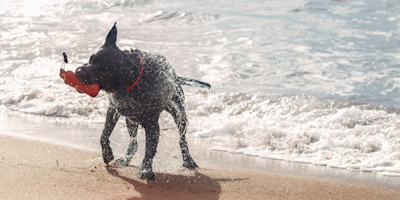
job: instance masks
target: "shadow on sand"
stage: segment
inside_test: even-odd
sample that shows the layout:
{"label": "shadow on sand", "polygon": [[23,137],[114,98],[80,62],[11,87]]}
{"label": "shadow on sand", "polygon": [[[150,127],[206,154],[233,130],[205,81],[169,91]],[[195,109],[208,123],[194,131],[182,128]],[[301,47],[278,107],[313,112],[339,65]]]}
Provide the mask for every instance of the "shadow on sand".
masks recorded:
{"label": "shadow on sand", "polygon": [[118,169],[120,169],[119,167],[111,166],[107,166],[106,168],[109,174],[116,177],[121,179],[132,185],[134,190],[141,194],[140,198],[136,197],[126,198],[130,200],[139,199],[201,199],[214,200],[218,199],[221,192],[221,187],[219,182],[226,182],[234,180],[232,179],[215,179],[207,176],[197,171],[192,171],[195,172],[187,175],[175,175],[163,173],[155,173],[157,177],[157,181],[142,181],[144,180],[130,178],[121,174]]}

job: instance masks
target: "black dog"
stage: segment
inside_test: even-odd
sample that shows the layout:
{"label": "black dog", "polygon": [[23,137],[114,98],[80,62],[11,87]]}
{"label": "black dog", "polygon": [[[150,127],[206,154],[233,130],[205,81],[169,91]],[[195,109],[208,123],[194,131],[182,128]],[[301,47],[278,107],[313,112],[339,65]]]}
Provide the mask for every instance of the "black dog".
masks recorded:
{"label": "black dog", "polygon": [[76,76],[83,84],[99,84],[102,90],[108,92],[110,103],[107,113],[105,125],[100,141],[102,148],[103,159],[105,163],[111,162],[114,158],[112,151],[109,145],[109,138],[121,114],[126,117],[126,124],[131,138],[128,150],[125,156],[116,160],[114,164],[119,165],[126,166],[130,163],[132,156],[137,152],[137,136],[138,124],[145,128],[146,136],[146,145],[145,156],[142,163],[142,169],[138,176],[142,179],[156,179],[152,169],[152,162],[156,152],[160,134],[160,130],[158,121],[161,112],[165,110],[172,115],[178,127],[180,135],[179,143],[183,158],[183,166],[189,168],[195,168],[197,165],[189,153],[188,145],[185,137],[187,129],[188,120],[185,112],[184,93],[181,85],[189,85],[210,88],[209,84],[196,80],[178,77],[172,67],[166,61],[165,57],[142,52],[138,50],[122,51],[116,46],[117,29],[115,23],[107,36],[105,43],[98,52],[90,57],[89,63],[76,69]]}

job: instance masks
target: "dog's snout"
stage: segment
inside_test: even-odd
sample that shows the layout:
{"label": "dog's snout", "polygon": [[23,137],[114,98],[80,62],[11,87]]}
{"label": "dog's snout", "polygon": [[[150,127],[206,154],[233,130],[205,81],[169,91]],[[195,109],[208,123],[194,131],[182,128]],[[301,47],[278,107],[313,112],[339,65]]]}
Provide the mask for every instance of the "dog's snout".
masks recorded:
{"label": "dog's snout", "polygon": [[79,81],[80,80],[82,82],[83,82],[87,79],[87,75],[83,67],[78,67],[75,72],[75,74]]}

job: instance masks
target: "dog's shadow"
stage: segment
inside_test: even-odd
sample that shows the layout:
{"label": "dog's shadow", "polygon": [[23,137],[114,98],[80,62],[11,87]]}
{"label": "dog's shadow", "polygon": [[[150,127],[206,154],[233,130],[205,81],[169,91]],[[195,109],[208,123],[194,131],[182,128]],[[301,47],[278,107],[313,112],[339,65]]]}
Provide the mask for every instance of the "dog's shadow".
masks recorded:
{"label": "dog's shadow", "polygon": [[155,173],[157,177],[157,181],[145,181],[146,183],[140,180],[136,180],[120,174],[118,171],[119,167],[111,166],[107,166],[106,168],[109,174],[125,181],[133,186],[135,191],[141,194],[141,197],[133,197],[127,199],[185,199],[206,199],[211,200],[218,199],[221,192],[221,187],[219,182],[224,182],[231,181],[234,179],[214,179],[199,172],[195,171],[189,175],[175,175],[164,173]]}

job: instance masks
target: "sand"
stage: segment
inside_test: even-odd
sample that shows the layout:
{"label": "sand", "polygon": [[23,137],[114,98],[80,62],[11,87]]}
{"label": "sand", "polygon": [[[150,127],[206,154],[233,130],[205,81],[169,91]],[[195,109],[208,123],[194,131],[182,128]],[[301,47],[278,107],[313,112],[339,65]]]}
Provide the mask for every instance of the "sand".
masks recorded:
{"label": "sand", "polygon": [[358,183],[320,178],[276,173],[254,170],[199,168],[195,170],[182,169],[172,173],[156,173],[157,181],[149,181],[138,179],[139,166],[118,167],[102,163],[101,152],[77,149],[71,147],[52,144],[47,142],[36,141],[9,136],[0,135],[0,167],[1,171],[0,194],[0,199],[400,199],[400,191]]}

